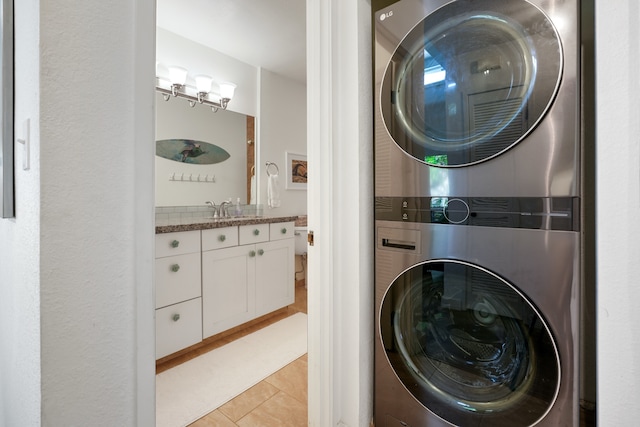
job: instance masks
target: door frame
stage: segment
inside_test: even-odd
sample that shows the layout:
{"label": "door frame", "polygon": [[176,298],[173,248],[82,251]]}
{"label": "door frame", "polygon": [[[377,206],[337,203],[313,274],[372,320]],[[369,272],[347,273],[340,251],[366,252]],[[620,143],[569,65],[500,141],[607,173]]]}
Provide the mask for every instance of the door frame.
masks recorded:
{"label": "door frame", "polygon": [[314,246],[308,247],[308,353],[309,425],[320,427],[331,425],[346,426],[368,426],[372,419],[373,375],[373,142],[371,35],[371,6],[369,0],[307,0],[307,150],[309,157],[308,211],[308,231],[314,233]]}

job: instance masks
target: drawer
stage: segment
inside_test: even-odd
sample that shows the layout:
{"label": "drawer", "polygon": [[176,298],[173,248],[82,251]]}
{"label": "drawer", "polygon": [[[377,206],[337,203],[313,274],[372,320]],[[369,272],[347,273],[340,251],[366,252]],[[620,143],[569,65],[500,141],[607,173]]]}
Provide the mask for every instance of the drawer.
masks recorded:
{"label": "drawer", "polygon": [[271,223],[270,226],[270,241],[279,240],[290,238],[294,238],[294,223],[292,220],[291,222]]}
{"label": "drawer", "polygon": [[269,224],[254,224],[252,225],[244,225],[239,227],[239,244],[242,245],[257,243],[267,241],[269,240]]}
{"label": "drawer", "polygon": [[155,259],[155,280],[156,308],[164,307],[173,304],[201,296],[201,260],[200,253],[187,254]]}
{"label": "drawer", "polygon": [[238,245],[238,229],[237,225],[232,227],[229,227],[210,229],[202,231],[202,251],[206,251],[215,249],[219,249]]}
{"label": "drawer", "polygon": [[156,359],[159,359],[182,349],[201,342],[202,338],[202,318],[201,297],[156,310]]}
{"label": "drawer", "polygon": [[189,253],[200,252],[200,230],[192,231],[169,233],[157,234],[155,236],[155,256],[156,258]]}

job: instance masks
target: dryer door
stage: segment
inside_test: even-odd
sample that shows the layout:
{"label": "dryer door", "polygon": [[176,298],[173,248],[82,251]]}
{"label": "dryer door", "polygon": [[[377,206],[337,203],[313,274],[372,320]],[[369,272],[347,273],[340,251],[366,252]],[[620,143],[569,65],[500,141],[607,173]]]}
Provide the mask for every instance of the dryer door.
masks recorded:
{"label": "dryer door", "polygon": [[515,287],[496,275],[478,266],[455,260],[433,260],[416,265],[397,278],[389,288],[382,303],[380,318],[380,333],[388,360],[397,376],[409,392],[425,407],[444,420],[458,426],[531,426],[544,417],[556,399],[560,383],[560,359],[551,333],[540,313]]}
{"label": "dryer door", "polygon": [[458,0],[441,7],[425,18],[409,32],[396,49],[386,69],[381,88],[381,112],[388,132],[399,147],[419,161],[435,166],[458,167],[478,163],[495,157],[521,141],[542,119],[552,102],[560,83],[563,62],[561,44],[556,30],[546,15],[535,6],[525,0]]}

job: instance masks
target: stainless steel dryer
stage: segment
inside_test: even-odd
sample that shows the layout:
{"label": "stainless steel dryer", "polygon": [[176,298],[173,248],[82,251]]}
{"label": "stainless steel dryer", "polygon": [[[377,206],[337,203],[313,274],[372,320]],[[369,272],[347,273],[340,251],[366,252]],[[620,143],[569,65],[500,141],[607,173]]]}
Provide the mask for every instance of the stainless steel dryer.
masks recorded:
{"label": "stainless steel dryer", "polygon": [[554,197],[579,195],[580,159],[579,140],[579,72],[578,1],[573,0],[401,0],[374,12],[375,106],[375,191],[377,196],[420,196],[424,195]]}
{"label": "stainless steel dryer", "polygon": [[375,298],[376,311],[374,417],[376,427],[485,426],[489,427],[546,426],[579,426],[578,378],[580,258],[579,210],[576,197],[545,198],[479,197],[442,198],[430,197],[381,197],[376,199]]}

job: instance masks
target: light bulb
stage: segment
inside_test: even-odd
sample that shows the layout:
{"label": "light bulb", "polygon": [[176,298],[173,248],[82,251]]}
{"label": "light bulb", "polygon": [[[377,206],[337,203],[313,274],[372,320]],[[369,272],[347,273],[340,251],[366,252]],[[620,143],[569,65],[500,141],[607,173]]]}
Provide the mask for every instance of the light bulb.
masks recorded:
{"label": "light bulb", "polygon": [[236,85],[232,83],[226,82],[222,83],[220,83],[220,95],[222,99],[229,99],[233,98],[235,89],[236,89]]}

